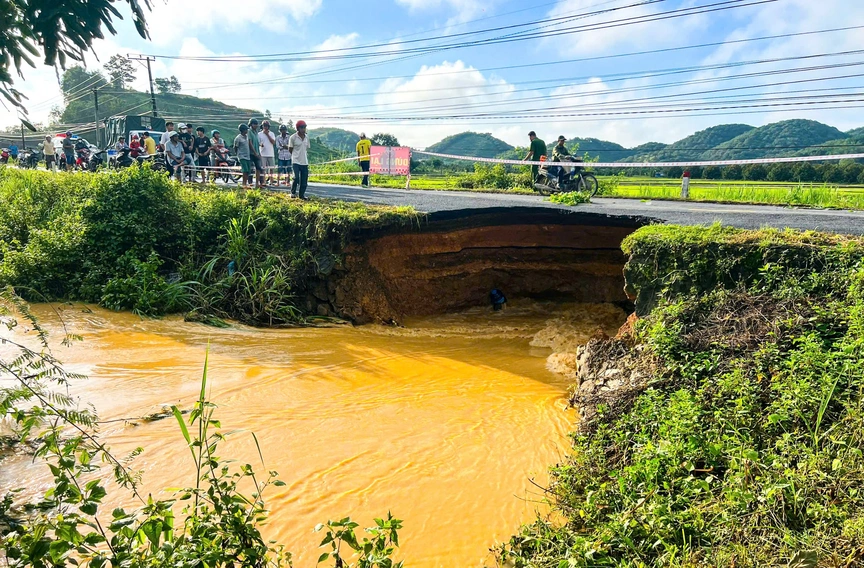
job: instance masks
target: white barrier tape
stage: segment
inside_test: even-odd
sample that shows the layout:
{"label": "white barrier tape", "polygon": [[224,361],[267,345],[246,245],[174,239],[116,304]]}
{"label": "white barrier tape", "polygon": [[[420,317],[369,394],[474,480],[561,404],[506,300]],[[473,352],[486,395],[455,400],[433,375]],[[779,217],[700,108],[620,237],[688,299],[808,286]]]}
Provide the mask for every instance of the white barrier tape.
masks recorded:
{"label": "white barrier tape", "polygon": [[310,172],[309,175],[310,177],[333,176],[349,175],[350,176],[364,176],[381,175],[379,174],[374,174],[370,172],[334,172],[320,173]]}
{"label": "white barrier tape", "polygon": [[[355,156],[353,157],[346,158],[311,164],[310,163],[310,167],[313,166],[323,165],[344,162],[353,161],[357,161],[359,157]],[[383,154],[373,154],[369,156],[370,158],[375,157],[382,155]]]}
{"label": "white barrier tape", "polygon": [[[740,160],[696,161],[682,162],[587,162],[575,163],[584,167],[598,168],[602,167],[613,168],[652,168],[675,167],[694,167],[783,163],[797,162],[826,161],[848,159],[859,159],[864,158],[864,153],[848,154],[820,156],[783,157]],[[562,164],[561,162],[516,160],[489,158],[482,158],[413,150],[414,153],[444,158],[455,159],[475,162],[516,165],[537,165]],[[572,167],[574,163],[569,163]]]}

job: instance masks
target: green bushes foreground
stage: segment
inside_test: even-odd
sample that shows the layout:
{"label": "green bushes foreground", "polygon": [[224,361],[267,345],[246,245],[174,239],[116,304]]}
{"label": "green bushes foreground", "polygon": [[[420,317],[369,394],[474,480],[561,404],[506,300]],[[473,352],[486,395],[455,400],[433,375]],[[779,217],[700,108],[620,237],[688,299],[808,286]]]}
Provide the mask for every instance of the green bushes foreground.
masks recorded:
{"label": "green bushes foreground", "polygon": [[250,324],[275,325],[303,321],[304,315],[298,296],[306,279],[338,263],[341,250],[353,230],[414,222],[417,216],[411,208],[378,207],[321,200],[295,201],[282,194],[221,188],[182,186],[145,167],[99,173],[57,174],[0,167],[0,286],[11,285],[27,301],[78,300],[150,315],[186,311],[196,318],[231,317]]}
{"label": "green bushes foreground", "polygon": [[630,257],[625,276],[643,317],[620,339],[595,342],[595,346],[610,345],[611,358],[622,344],[629,352],[620,361],[640,362],[644,385],[613,403],[598,406],[596,417],[573,435],[574,449],[567,461],[555,467],[549,493],[558,515],[528,524],[498,552],[513,565],[539,567],[649,566],[822,567],[861,566],[864,559],[864,239],[776,230],[746,231],[723,228],[655,226],[636,231],[622,246]]}

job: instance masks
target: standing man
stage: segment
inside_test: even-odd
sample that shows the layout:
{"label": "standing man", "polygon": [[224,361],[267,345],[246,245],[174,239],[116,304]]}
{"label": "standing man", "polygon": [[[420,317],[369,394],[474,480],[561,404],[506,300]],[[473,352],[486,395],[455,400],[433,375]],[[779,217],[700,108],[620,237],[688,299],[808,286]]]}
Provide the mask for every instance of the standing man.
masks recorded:
{"label": "standing man", "polygon": [[67,131],[62,141],[62,147],[65,163],[65,169],[70,172],[75,163],[74,146],[72,139],[72,131]]}
{"label": "standing man", "polygon": [[[546,153],[546,146],[545,142],[537,137],[535,131],[530,131],[528,135],[530,142],[529,150],[524,160],[541,161],[541,157],[545,157]],[[539,170],[539,166],[535,164],[531,166],[532,178],[532,185],[537,177]]]}
{"label": "standing man", "polygon": [[256,173],[256,187],[260,189],[263,185],[263,166],[261,158],[258,126],[259,124],[258,120],[253,118],[249,120],[248,125],[249,126],[248,137],[250,149],[250,158]]}
{"label": "standing man", "polygon": [[356,150],[360,167],[365,174],[362,179],[361,186],[369,188],[369,178],[368,174],[370,167],[370,157],[371,141],[366,138],[365,133],[360,133],[360,139],[356,145]]}
{"label": "standing man", "polygon": [[16,143],[12,142],[9,147],[9,151],[10,157],[16,161],[17,161],[19,154],[19,149]]}
{"label": "standing man", "polygon": [[[198,162],[199,167],[206,168],[210,166],[210,157],[211,143],[208,137],[206,137],[204,127],[198,127],[196,131],[197,135],[194,142],[194,147]],[[207,171],[205,168],[202,172],[202,182],[206,181]]]}
{"label": "standing man", "polygon": [[55,149],[50,135],[46,135],[45,140],[41,143],[41,148],[45,158],[46,170],[56,171],[56,160]]}
{"label": "standing man", "polygon": [[[289,185],[291,179],[290,172],[292,168],[291,153],[289,148],[290,136],[287,132],[287,125],[280,125],[279,129],[280,133],[276,140],[276,146],[278,149],[278,180],[279,184]],[[282,182],[281,178],[284,173],[286,176],[286,181]]]}
{"label": "standing man", "polygon": [[291,188],[292,198],[296,195],[297,190],[299,187],[299,198],[305,200],[305,194],[308,182],[308,150],[310,147],[310,141],[306,133],[306,123],[302,119],[296,122],[297,132],[290,137],[289,142],[289,149],[291,155],[294,178]]}
{"label": "standing man", "polygon": [[156,143],[152,136],[150,136],[149,132],[145,131],[142,135],[143,141],[143,145],[145,154],[152,156],[157,153]]}
{"label": "standing man", "polygon": [[[191,129],[191,125],[181,123],[178,125],[180,132],[179,139],[183,145],[185,153],[184,162],[185,164],[190,166],[194,164],[193,155],[194,157],[194,138]],[[195,174],[194,168],[191,168],[187,177],[189,181],[193,181]]]}
{"label": "standing man", "polygon": [[174,130],[174,122],[166,122],[166,132],[162,133],[161,138],[159,143],[163,150],[165,150],[167,144],[170,139],[171,134]]}
{"label": "standing man", "polygon": [[275,167],[275,148],[276,138],[275,134],[270,131],[270,124],[268,120],[265,120],[261,123],[262,131],[258,132],[258,136],[262,165],[263,168],[266,173],[266,183],[269,185],[272,181],[272,174]]}
{"label": "standing man", "polygon": [[172,174],[176,174],[177,179],[181,181],[181,168],[186,162],[186,157],[184,145],[179,138],[179,133],[171,130],[168,142],[165,146],[165,154],[166,162],[171,170]]}
{"label": "standing man", "polygon": [[246,186],[250,185],[253,174],[253,166],[251,160],[251,146],[248,134],[249,128],[245,123],[238,126],[239,134],[234,138],[233,147],[240,164],[242,175],[242,184]]}

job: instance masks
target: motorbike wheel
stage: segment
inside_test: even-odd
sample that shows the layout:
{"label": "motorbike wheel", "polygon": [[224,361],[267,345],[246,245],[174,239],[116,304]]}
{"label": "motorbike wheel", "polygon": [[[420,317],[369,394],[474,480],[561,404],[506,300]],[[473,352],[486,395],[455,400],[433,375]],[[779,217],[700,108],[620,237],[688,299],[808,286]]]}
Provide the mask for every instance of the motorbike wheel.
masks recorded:
{"label": "motorbike wheel", "polygon": [[535,181],[534,186],[535,190],[542,195],[549,195],[556,192],[557,190],[549,185],[549,179],[547,175],[543,174],[539,174]]}
{"label": "motorbike wheel", "polygon": [[589,198],[594,197],[597,193],[599,189],[599,185],[598,181],[594,175],[590,174],[583,174],[581,177],[580,190],[588,194]]}

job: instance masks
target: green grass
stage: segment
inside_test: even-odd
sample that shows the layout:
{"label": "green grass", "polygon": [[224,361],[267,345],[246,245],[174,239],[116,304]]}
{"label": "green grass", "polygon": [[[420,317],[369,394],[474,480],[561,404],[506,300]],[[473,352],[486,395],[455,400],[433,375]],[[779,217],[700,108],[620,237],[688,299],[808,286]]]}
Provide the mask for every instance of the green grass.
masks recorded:
{"label": "green grass", "polygon": [[[821,184],[770,182],[692,180],[690,184],[689,200],[694,201],[766,204],[846,209],[864,209],[864,186],[841,186]],[[618,183],[606,195],[612,197],[620,197],[642,199],[658,199],[681,200],[681,185],[679,181],[663,180],[648,178],[618,178]]]}
{"label": "green grass", "polygon": [[583,365],[590,378],[639,376],[635,389],[613,395],[576,390],[575,403],[597,411],[573,436],[573,453],[553,469],[548,492],[557,514],[527,525],[498,552],[516,568],[540,567],[693,568],[704,566],[762,568],[861,566],[864,561],[864,297],[864,239],[786,230],[744,231],[717,226],[707,227],[652,226],[641,229],[625,240],[627,286],[643,316],[620,339],[592,341],[594,360]]}

